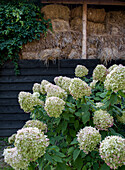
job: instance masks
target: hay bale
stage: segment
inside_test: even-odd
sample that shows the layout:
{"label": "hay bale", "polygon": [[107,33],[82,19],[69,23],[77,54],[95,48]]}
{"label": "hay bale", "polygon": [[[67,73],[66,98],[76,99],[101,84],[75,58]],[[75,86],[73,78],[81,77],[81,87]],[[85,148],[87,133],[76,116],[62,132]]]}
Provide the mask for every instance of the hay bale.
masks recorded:
{"label": "hay bale", "polygon": [[61,59],[60,58],[61,50],[58,48],[53,48],[55,49],[49,49],[43,50],[39,53],[39,57],[42,61],[43,60],[47,62],[49,60]]}
{"label": "hay bale", "polygon": [[72,49],[69,55],[68,54],[68,59],[80,59],[82,55],[82,51],[81,53],[77,50],[76,49]]}
{"label": "hay bale", "polygon": [[76,30],[82,32],[82,19],[81,19],[77,17],[75,17],[75,18],[71,20],[71,28],[72,30]]}
{"label": "hay bale", "polygon": [[105,24],[100,23],[88,22],[87,23],[87,33],[90,34],[102,34],[106,32]]}
{"label": "hay bale", "polygon": [[41,9],[41,12],[44,13],[44,18],[47,19],[62,19],[68,21],[70,17],[70,10],[67,6],[59,5],[47,5]]}
{"label": "hay bale", "polygon": [[101,51],[98,57],[100,60],[106,64],[109,62],[109,61],[118,59],[118,54],[119,54],[117,49],[115,48],[107,48],[109,47],[101,49]]}
{"label": "hay bale", "polygon": [[56,32],[60,31],[63,32],[71,30],[70,29],[69,22],[67,21],[65,21],[61,19],[53,19],[55,20],[51,20],[52,24],[53,31]]}
{"label": "hay bale", "polygon": [[82,14],[83,16],[82,12],[83,14],[82,10],[83,12],[82,7],[83,6],[78,6],[80,7],[77,7],[71,10],[71,18],[73,18],[77,17],[82,19]]}
{"label": "hay bale", "polygon": [[21,56],[20,54],[20,59],[24,59],[25,61],[25,59],[29,60],[34,59],[39,59],[38,52],[22,52]]}
{"label": "hay bale", "polygon": [[90,21],[100,23],[104,22],[106,14],[105,9],[100,9],[88,8],[88,12],[87,15],[88,21]]}

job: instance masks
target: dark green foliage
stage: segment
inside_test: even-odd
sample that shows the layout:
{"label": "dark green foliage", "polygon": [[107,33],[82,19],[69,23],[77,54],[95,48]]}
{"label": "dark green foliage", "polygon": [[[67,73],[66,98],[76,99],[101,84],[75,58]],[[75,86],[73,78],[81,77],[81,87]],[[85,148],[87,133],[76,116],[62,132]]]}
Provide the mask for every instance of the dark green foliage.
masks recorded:
{"label": "dark green foliage", "polygon": [[3,65],[6,61],[10,60],[14,63],[16,72],[18,75],[18,64],[17,64],[19,57],[20,50],[22,49],[22,45],[28,43],[26,42],[31,42],[36,39],[39,39],[41,34],[47,35],[46,34],[48,29],[51,29],[51,24],[49,20],[47,20],[47,21],[43,19],[43,15],[41,14],[40,5],[39,7],[29,1],[16,1],[12,0],[14,1],[1,1],[0,4],[0,65]]}

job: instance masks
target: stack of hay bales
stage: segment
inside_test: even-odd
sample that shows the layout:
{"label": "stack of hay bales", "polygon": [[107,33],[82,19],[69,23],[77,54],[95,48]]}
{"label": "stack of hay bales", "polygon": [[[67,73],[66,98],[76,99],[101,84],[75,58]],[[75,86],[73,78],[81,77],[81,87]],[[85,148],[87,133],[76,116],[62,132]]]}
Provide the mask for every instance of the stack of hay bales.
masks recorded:
{"label": "stack of hay bales", "polygon": [[78,6],[80,7],[77,7],[71,10],[71,23],[70,23],[72,31],[73,30],[82,32],[82,12],[83,14],[82,10],[82,6]]}
{"label": "stack of hay bales", "polygon": [[66,31],[70,30],[69,22],[70,16],[70,10],[67,6],[59,5],[47,5],[41,9],[41,12],[44,13],[44,18],[48,20],[49,19],[51,19],[53,30],[54,32],[61,31]]}
{"label": "stack of hay bales", "polygon": [[101,34],[105,33],[105,20],[106,13],[104,9],[98,9],[90,8],[88,9],[87,18],[88,19],[87,26],[87,33],[90,34]]}
{"label": "stack of hay bales", "polygon": [[[105,19],[106,13],[104,9],[100,9],[88,8],[87,17],[87,33],[88,35],[93,34],[101,34],[105,33]],[[82,10],[82,6],[78,6],[80,7],[75,8],[72,10],[71,11],[71,29],[77,31],[81,31],[82,33],[82,16],[83,12]]]}

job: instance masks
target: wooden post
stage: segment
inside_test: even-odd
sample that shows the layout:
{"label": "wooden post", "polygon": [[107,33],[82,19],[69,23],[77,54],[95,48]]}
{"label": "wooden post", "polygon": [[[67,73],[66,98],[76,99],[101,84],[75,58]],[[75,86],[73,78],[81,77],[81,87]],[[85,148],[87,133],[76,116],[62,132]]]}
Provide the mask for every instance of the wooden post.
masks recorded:
{"label": "wooden post", "polygon": [[82,46],[82,59],[86,59],[87,57],[87,5],[86,0],[84,0],[83,7],[83,16],[82,20],[83,26],[83,33]]}

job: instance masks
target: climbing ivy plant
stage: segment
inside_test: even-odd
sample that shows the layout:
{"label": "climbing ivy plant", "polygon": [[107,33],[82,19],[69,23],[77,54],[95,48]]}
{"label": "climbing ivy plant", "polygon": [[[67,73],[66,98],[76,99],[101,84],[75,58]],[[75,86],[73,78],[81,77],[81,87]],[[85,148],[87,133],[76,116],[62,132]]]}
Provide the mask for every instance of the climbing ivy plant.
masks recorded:
{"label": "climbing ivy plant", "polygon": [[35,4],[31,1],[22,0],[17,1],[14,0],[10,1],[1,1],[0,4],[0,65],[3,65],[6,61],[10,60],[14,63],[16,72],[17,75],[19,72],[18,67],[19,53],[22,48],[22,45],[32,41],[35,39],[39,39],[41,34],[42,34],[46,35],[47,31],[52,28],[50,21],[51,20],[46,20],[43,18],[43,14],[41,14],[41,6],[37,4]]}

